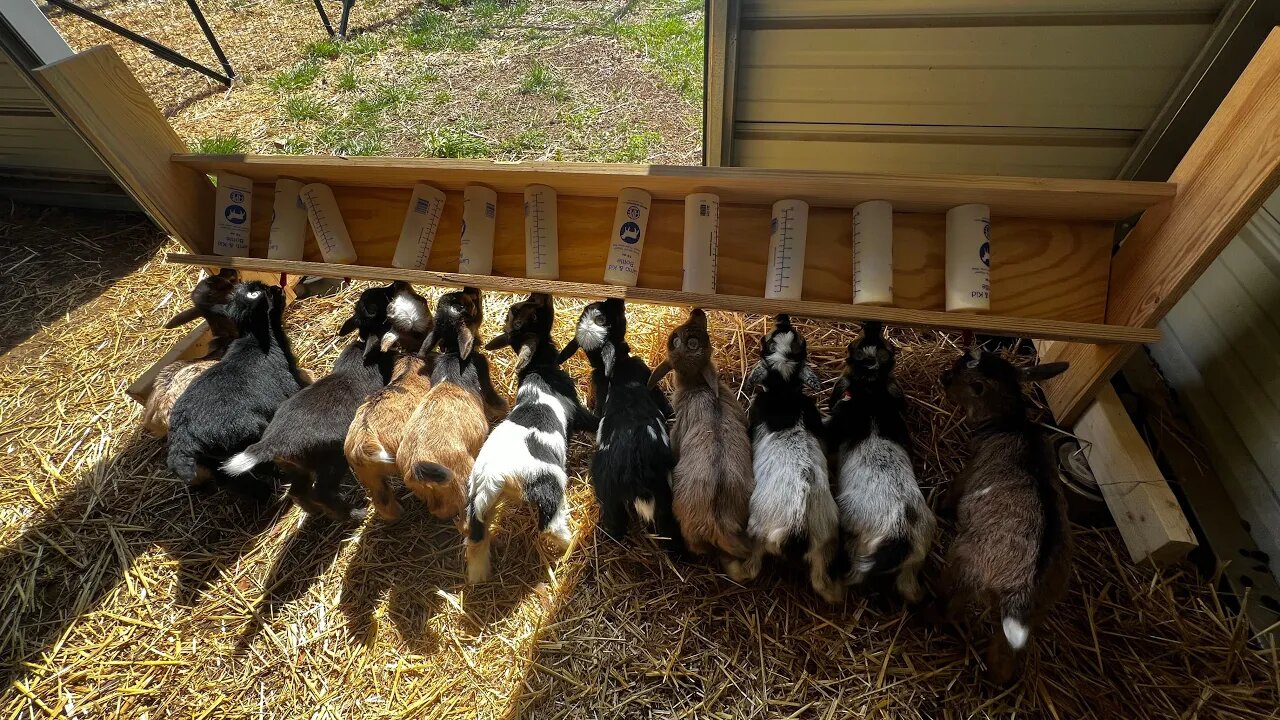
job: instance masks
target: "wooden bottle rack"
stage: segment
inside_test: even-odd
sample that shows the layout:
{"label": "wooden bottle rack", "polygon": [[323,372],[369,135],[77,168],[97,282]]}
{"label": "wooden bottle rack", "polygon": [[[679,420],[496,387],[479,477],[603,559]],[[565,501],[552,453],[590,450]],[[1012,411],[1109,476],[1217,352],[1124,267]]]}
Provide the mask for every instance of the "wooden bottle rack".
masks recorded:
{"label": "wooden bottle rack", "polygon": [[[1114,223],[1174,196],[1170,184],[969,177],[923,177],[756,170],[752,169],[543,163],[519,164],[425,159],[178,155],[171,162],[204,173],[227,171],[250,178],[255,185],[250,258],[234,258],[203,254],[172,254],[170,262],[276,272],[383,280],[396,279],[431,285],[469,285],[499,291],[537,291],[581,297],[624,297],[638,302],[846,319],[872,319],[900,325],[1101,343],[1155,341],[1157,330],[1104,324]],[[333,189],[360,260],[354,265],[325,264],[309,231],[304,261],[265,259],[275,181],[281,177],[329,184]],[[964,203],[987,203],[992,211],[992,310],[989,314],[944,313],[945,210]],[[852,306],[852,206],[874,198],[894,202],[895,307]],[[784,197],[798,197],[811,204],[803,297],[800,301],[766,300],[764,294],[771,203]],[[683,197],[703,190],[722,197],[717,295],[682,293]],[[642,187],[654,197],[637,288],[601,284],[617,193],[624,187]],[[555,187],[559,195],[560,281],[525,279],[522,192],[534,183]],[[413,184],[424,181],[445,191],[448,196],[426,272],[389,267]],[[463,188],[472,183],[487,185],[499,193],[492,276],[457,274]]]}

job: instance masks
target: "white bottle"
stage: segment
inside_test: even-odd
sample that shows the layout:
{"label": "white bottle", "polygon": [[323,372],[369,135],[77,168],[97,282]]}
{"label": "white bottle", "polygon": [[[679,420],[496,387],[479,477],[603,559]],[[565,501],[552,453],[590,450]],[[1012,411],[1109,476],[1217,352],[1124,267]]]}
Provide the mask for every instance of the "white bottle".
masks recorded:
{"label": "white bottle", "polygon": [[275,184],[272,222],[270,230],[268,253],[268,259],[303,260],[307,214],[299,195],[304,183],[293,179],[279,178]]}
{"label": "white bottle", "polygon": [[312,230],[325,262],[343,264],[355,263],[357,256],[334,196],[330,187],[321,183],[313,183],[304,186],[300,192],[300,196],[306,209]]}
{"label": "white bottle", "polygon": [[252,199],[252,180],[223,171],[219,171],[215,174],[217,179],[214,240],[214,253],[219,255],[240,257],[249,256]]}
{"label": "white bottle", "polygon": [[497,193],[490,188],[480,185],[468,185],[464,191],[464,205],[460,244],[459,273],[487,275],[492,273],[494,235],[496,230],[496,215]]}
{"label": "white bottle", "polygon": [[554,280],[559,279],[557,195],[554,189],[545,185],[529,185],[524,192],[524,210],[526,249],[526,277],[535,279]]}
{"label": "white bottle", "polygon": [[694,193],[686,197],[684,211],[683,274],[683,291],[710,294],[716,293],[716,271],[717,267],[720,199],[714,193]]}
{"label": "white bottle", "polygon": [[432,186],[422,183],[416,183],[406,213],[392,262],[392,267],[415,270],[425,270],[428,264],[433,243],[446,197],[444,192]]}
{"label": "white bottle", "polygon": [[633,287],[637,284],[645,235],[652,199],[650,193],[638,188],[623,188],[619,194],[610,241],[610,249],[603,277],[605,283]]}
{"label": "white bottle", "polygon": [[946,311],[980,312],[990,310],[990,215],[988,206],[979,204],[969,204],[956,207],[948,211],[946,222]]}
{"label": "white bottle", "polygon": [[853,303],[869,305],[891,305],[893,301],[893,216],[892,205],[889,201],[877,200],[861,203],[855,207],[853,213]]}
{"label": "white bottle", "polygon": [[786,199],[774,203],[772,210],[768,272],[765,285],[765,299],[801,300],[807,234],[808,204],[802,200]]}

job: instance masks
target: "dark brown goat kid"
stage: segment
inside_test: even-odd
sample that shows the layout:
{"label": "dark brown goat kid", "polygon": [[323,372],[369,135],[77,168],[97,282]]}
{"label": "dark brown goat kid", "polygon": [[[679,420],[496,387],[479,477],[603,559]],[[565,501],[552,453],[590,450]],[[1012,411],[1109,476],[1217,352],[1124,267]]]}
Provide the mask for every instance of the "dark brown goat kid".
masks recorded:
{"label": "dark brown goat kid", "polygon": [[1006,684],[1017,674],[1023,650],[1054,604],[1064,595],[1071,570],[1071,539],[1065,503],[1047,442],[1038,425],[1029,419],[1021,384],[1046,380],[1066,371],[1067,363],[1053,363],[1020,369],[999,357],[976,348],[959,358],[941,378],[948,397],[962,407],[971,429],[971,456],[947,501],[955,507],[957,535],[946,556],[942,586],[948,620],[958,623],[981,621],[991,637],[987,652],[988,676],[996,683]]}

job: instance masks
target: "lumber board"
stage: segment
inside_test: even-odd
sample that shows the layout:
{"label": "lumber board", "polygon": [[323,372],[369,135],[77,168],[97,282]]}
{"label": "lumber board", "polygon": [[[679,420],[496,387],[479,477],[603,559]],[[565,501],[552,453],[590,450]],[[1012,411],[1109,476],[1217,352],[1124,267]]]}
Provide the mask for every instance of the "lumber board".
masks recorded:
{"label": "lumber board", "polygon": [[1130,419],[1114,389],[1107,385],[1075,426],[1075,434],[1085,443],[1084,453],[1133,561],[1148,562],[1161,566],[1177,562],[1198,544],[1182,510],[1145,443]]}
{"label": "lumber board", "polygon": [[193,252],[208,252],[212,247],[213,193],[207,176],[169,161],[173,153],[184,151],[185,145],[111,46],[99,46],[36,69],[33,74],[61,114],[81,134],[117,180],[159,226]]}
{"label": "lumber board", "polygon": [[[1273,30],[1169,178],[1178,189],[1175,197],[1145,212],[1113,259],[1106,320],[1114,324],[1154,327],[1183,296],[1280,183],[1280,28]],[[1130,355],[1132,348],[1114,346],[1094,348],[1049,346],[1046,360],[1069,360],[1073,370],[1045,384],[1046,397],[1059,423],[1071,424]]]}
{"label": "lumber board", "polygon": [[[1108,222],[1073,223],[998,217],[993,221],[992,314],[1097,324],[1104,318],[1113,230]],[[944,310],[945,216],[897,212],[894,229],[895,306],[904,310]],[[727,295],[762,297],[767,273],[770,206],[721,204],[718,291]],[[847,208],[812,207],[810,211],[803,300],[848,304],[852,299],[852,214]],[[576,197],[561,195],[559,201],[560,280],[576,283],[601,284],[616,201],[613,197]],[[389,267],[411,193],[408,188],[334,187],[335,195],[362,266]],[[683,200],[655,200],[650,211],[638,285],[655,290],[678,290],[682,287]],[[525,273],[522,195],[505,193],[498,196],[493,274],[517,278]],[[427,269],[441,273],[458,270],[462,205],[461,192],[449,189]],[[251,220],[251,256],[265,257],[272,210],[271,202],[254,202]],[[323,260],[309,229],[303,260]],[[272,198],[273,185],[257,184],[255,197]]]}
{"label": "lumber board", "polygon": [[212,336],[207,323],[202,322],[185,335],[159,360],[155,363],[127,388],[126,393],[140,404],[145,405],[150,394],[156,377],[163,368],[176,361],[202,359],[207,352]]}
{"label": "lumber board", "polygon": [[695,192],[717,192],[723,204],[770,204],[785,197],[801,198],[814,206],[848,208],[870,199],[890,200],[901,213],[941,213],[962,203],[988,204],[994,217],[1117,222],[1172,198],[1177,189],[1169,183],[948,175],[865,174],[724,167],[670,166],[581,163],[504,163],[485,161],[395,158],[174,154],[174,163],[208,173],[224,169],[263,183],[273,183],[279,176],[346,187],[408,188],[417,182],[428,182],[446,191],[459,192],[469,183],[484,184],[503,194],[520,194],[528,184],[547,184],[563,196],[616,198],[620,190],[629,186],[645,189],[657,200],[679,200]]}
{"label": "lumber board", "polygon": [[346,265],[317,262],[192,255],[175,253],[168,256],[169,262],[203,266],[214,265],[273,272],[370,280],[401,280],[421,284],[454,287],[470,285],[487,290],[506,292],[543,292],[551,294],[595,299],[617,297],[643,303],[695,307],[764,314],[783,312],[801,316],[853,320],[878,320],[890,324],[932,329],[970,329],[993,334],[1023,337],[1068,338],[1087,342],[1114,343],[1150,342],[1158,338],[1158,332],[1148,328],[1130,328],[1055,320],[919,310],[811,301],[788,301],[722,294],[702,294],[646,287],[628,287],[590,283],[413,270],[361,265]]}

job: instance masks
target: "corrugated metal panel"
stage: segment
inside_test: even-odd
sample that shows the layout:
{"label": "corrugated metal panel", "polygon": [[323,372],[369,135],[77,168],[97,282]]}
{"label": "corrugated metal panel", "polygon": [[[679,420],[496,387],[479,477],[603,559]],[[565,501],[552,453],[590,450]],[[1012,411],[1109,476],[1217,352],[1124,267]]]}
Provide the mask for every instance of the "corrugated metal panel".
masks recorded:
{"label": "corrugated metal panel", "polygon": [[[975,0],[753,0],[743,4],[733,88],[733,164],[772,167],[814,167],[893,172],[1020,174],[1078,177],[1112,177],[1208,37],[1221,0],[1031,0],[1015,3]],[[859,127],[902,130],[891,144],[866,136]]]}
{"label": "corrugated metal panel", "polygon": [[1271,570],[1280,575],[1280,361],[1280,228],[1280,193],[1275,194],[1161,323],[1166,337],[1150,350],[1203,436],[1211,458],[1242,519],[1248,522],[1255,541],[1271,558]]}

